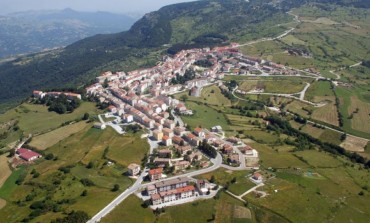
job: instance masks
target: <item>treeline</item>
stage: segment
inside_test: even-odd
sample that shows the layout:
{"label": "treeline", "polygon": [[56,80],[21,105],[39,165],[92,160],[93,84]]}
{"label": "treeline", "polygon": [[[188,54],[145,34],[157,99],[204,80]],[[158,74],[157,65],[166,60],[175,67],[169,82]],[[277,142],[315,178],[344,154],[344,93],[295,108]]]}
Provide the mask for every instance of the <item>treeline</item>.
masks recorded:
{"label": "treeline", "polygon": [[204,141],[198,146],[198,149],[207,155],[212,158],[216,158],[217,154],[217,152],[215,148],[214,148],[210,145]]}
{"label": "treeline", "polygon": [[[297,138],[295,146],[299,148],[306,148],[306,145],[309,143],[315,144],[325,151],[337,155],[343,155],[347,157],[352,161],[365,165],[366,168],[370,168],[370,160],[367,160],[363,157],[356,153],[348,152],[343,148],[337,145],[330,143],[323,142],[305,133],[303,133],[291,127],[290,123],[284,120],[277,116],[270,116],[265,119],[271,123],[267,127],[268,130],[274,131],[288,135]],[[298,144],[302,143],[302,145]],[[289,142],[292,143],[294,142]]]}
{"label": "treeline", "polygon": [[214,64],[210,61],[206,59],[202,59],[204,60],[199,60],[194,63],[194,65],[207,68],[212,67]]}
{"label": "treeline", "polygon": [[63,218],[58,218],[55,220],[50,222],[53,223],[84,223],[88,221],[89,219],[89,218],[88,214],[82,211],[73,211],[67,216]]}
{"label": "treeline", "polygon": [[186,70],[184,75],[182,76],[177,73],[175,77],[171,79],[171,84],[175,85],[178,84],[183,84],[188,81],[194,79],[196,75],[195,71],[193,69],[190,69]]}
{"label": "treeline", "polygon": [[49,111],[53,111],[59,114],[64,114],[68,112],[72,112],[81,105],[81,100],[75,98],[70,100],[71,99],[68,99],[66,95],[62,94],[57,97],[50,96],[46,96],[41,99],[40,99],[35,103],[44,104],[49,107],[48,109]]}
{"label": "treeline", "polygon": [[363,61],[361,65],[366,67],[369,68],[370,68],[370,61]]}
{"label": "treeline", "polygon": [[228,38],[228,37],[224,35],[212,33],[211,34],[207,34],[199,36],[190,41],[192,42],[190,43],[181,43],[175,44],[167,50],[168,55],[169,54],[174,55],[183,50],[191,49],[196,48],[200,48],[220,46],[224,46],[230,44],[227,42]]}

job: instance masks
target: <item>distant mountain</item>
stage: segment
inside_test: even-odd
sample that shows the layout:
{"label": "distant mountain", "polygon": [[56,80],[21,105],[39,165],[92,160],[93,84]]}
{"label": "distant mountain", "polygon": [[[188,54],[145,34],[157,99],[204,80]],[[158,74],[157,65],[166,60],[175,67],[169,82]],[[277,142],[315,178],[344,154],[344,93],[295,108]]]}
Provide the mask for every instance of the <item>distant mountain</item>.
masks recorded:
{"label": "distant mountain", "polygon": [[[275,36],[285,30],[281,27],[275,25],[289,22],[293,19],[286,13],[295,7],[314,2],[336,4],[350,4],[351,0],[238,0],[203,0],[172,5],[164,7],[157,11],[147,14],[133,25],[128,31],[115,34],[99,35],[87,38],[70,45],[62,50],[52,52],[48,54],[37,54],[33,56],[24,57],[10,62],[3,62],[0,66],[0,103],[12,102],[28,96],[33,89],[39,89],[69,86],[81,86],[91,80],[100,72],[106,69],[122,69],[121,63],[126,65],[130,63],[148,59],[148,55],[161,50],[169,50],[173,52],[182,48],[212,46],[224,44],[228,41],[246,41],[263,37]],[[352,0],[358,3],[365,3],[369,0]],[[147,62],[146,66],[153,65]]]}
{"label": "distant mountain", "polygon": [[98,34],[104,34],[120,32],[129,29],[135,21],[133,18],[125,15],[115,14],[104,12],[78,12],[71,9],[67,9],[59,11],[31,11],[14,13],[0,17],[0,57],[33,52],[37,52],[47,48],[51,48],[65,46],[84,38]]}

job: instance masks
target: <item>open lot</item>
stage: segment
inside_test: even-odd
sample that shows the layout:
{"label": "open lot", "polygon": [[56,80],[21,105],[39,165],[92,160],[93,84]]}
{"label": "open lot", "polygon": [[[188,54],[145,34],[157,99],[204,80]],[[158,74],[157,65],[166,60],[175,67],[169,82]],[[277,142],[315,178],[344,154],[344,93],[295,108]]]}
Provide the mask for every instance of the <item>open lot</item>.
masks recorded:
{"label": "open lot", "polygon": [[287,93],[285,94],[296,93],[302,91],[306,84],[300,79],[290,78],[290,80],[286,79],[281,79],[277,78],[274,80],[265,80],[261,79],[257,80],[248,80],[241,82],[240,83],[239,89],[245,91],[249,92],[248,91],[254,90],[257,88],[263,88],[265,93]]}
{"label": "open lot", "polygon": [[34,137],[31,142],[30,145],[40,150],[44,150],[64,139],[80,131],[85,128],[88,124],[86,122],[82,121],[77,123],[68,125],[57,129],[47,133]]}
{"label": "open lot", "polygon": [[[224,130],[228,130],[228,124],[226,119],[221,108],[220,112],[214,109],[199,102],[197,103],[189,101],[187,101],[186,104],[188,108],[193,110],[194,114],[193,116],[182,116],[183,121],[193,128],[198,127],[196,126],[201,126],[209,129],[210,128],[214,126],[221,125]],[[203,117],[207,117],[206,119]]]}
{"label": "open lot", "polygon": [[367,140],[361,139],[356,137],[350,136],[347,135],[346,140],[340,144],[340,146],[349,151],[356,152],[364,152],[367,145],[369,141]]}

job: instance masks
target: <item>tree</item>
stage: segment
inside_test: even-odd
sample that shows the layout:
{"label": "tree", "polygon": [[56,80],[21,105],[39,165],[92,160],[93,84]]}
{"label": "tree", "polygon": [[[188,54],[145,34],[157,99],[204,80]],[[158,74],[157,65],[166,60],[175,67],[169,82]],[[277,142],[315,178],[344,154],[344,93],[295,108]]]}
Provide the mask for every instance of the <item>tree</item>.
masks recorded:
{"label": "tree", "polygon": [[84,190],[81,195],[82,196],[87,196],[87,190]]}
{"label": "tree", "polygon": [[8,158],[9,157],[13,157],[15,154],[15,149],[11,149],[9,152]]}
{"label": "tree", "polygon": [[46,160],[50,160],[54,159],[54,155],[52,153],[48,153],[45,157]]}
{"label": "tree", "polygon": [[115,184],[112,190],[112,192],[115,192],[119,190],[120,188],[121,187],[117,184]]}
{"label": "tree", "polygon": [[105,79],[103,85],[101,85],[105,88],[107,88],[109,85],[108,79]]}
{"label": "tree", "polygon": [[86,168],[91,169],[94,167],[94,164],[91,160],[86,167]]}
{"label": "tree", "polygon": [[83,120],[88,120],[90,116],[90,114],[89,113],[85,113],[83,117]]}
{"label": "tree", "polygon": [[180,98],[181,101],[186,102],[188,98],[188,96],[186,95],[182,95]]}
{"label": "tree", "polygon": [[344,132],[341,136],[340,140],[343,141],[345,141],[347,137],[347,134],[345,133]]}
{"label": "tree", "polygon": [[210,183],[215,183],[215,179],[214,175],[212,175],[210,181]]}

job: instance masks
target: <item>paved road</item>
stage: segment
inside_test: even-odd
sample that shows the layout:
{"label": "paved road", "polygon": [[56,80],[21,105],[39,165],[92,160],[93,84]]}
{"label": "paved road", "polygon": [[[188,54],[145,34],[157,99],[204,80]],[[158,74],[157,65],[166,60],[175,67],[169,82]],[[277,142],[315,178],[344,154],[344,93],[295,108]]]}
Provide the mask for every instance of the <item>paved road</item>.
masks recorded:
{"label": "paved road", "polygon": [[[304,99],[304,94],[306,90],[307,90],[310,85],[306,85],[305,89],[303,89],[303,91],[297,93],[289,94],[274,93],[256,92],[246,92],[246,94],[255,95],[269,95],[283,97],[290,98],[298,100],[307,104],[309,104],[316,107],[321,107],[326,104],[316,103],[312,102],[307,100],[301,99],[303,93],[303,97]],[[232,92],[233,96],[241,100],[246,100],[235,95],[235,91],[236,91],[238,87],[236,87]],[[300,94],[300,96],[299,98],[293,95]]]}
{"label": "paved road", "polygon": [[[141,188],[143,188],[149,185],[162,181],[168,180],[175,179],[179,177],[184,177],[186,176],[191,177],[211,172],[217,169],[221,166],[222,162],[222,156],[218,153],[217,157],[214,159],[210,159],[213,164],[213,165],[207,168],[191,172],[185,174],[167,178],[163,179],[163,180],[151,182],[150,183],[142,184],[144,178],[147,174],[147,169],[144,169],[144,170],[134,184],[122,193],[103,209],[91,219],[86,223],[94,223],[99,222],[102,218],[108,214],[117,206],[129,196],[134,193]],[[152,150],[153,149],[151,145],[151,152]]]}
{"label": "paved road", "polygon": [[172,108],[171,113],[174,118],[175,123],[177,123],[178,122],[180,126],[180,127],[184,127],[184,123],[180,117],[176,115],[174,109],[173,110]]}

